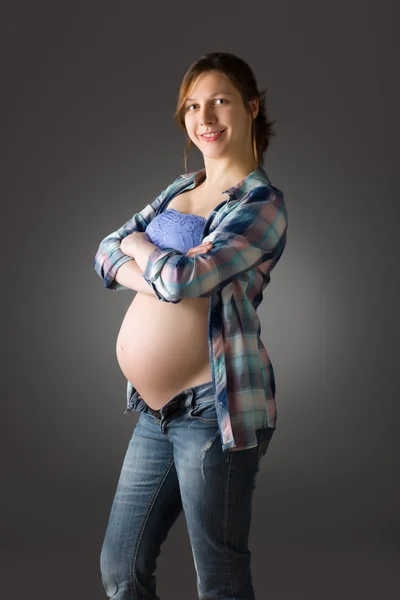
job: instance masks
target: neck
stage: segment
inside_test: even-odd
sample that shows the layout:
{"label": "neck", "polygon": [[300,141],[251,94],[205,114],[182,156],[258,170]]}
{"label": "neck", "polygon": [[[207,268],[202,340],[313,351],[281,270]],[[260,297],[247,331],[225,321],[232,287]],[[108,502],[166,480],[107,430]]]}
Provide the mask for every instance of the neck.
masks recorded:
{"label": "neck", "polygon": [[206,195],[222,193],[225,190],[231,187],[239,181],[244,178],[257,168],[257,166],[253,157],[243,162],[223,161],[219,160],[217,161],[208,159],[205,163],[206,178],[201,185]]}

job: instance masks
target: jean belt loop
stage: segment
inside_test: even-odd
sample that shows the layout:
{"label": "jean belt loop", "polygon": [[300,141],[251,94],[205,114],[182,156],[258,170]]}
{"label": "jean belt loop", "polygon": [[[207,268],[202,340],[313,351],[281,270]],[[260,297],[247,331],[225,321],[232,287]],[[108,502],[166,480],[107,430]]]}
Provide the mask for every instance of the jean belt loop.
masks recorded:
{"label": "jean belt loop", "polygon": [[189,388],[187,392],[188,397],[187,395],[189,402],[190,400],[190,405],[193,407],[195,403],[193,388]]}

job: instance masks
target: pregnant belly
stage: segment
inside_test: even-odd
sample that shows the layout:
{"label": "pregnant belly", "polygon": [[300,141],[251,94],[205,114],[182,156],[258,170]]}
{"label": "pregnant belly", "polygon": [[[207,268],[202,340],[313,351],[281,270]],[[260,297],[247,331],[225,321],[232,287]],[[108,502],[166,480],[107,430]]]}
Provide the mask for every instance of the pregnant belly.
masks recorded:
{"label": "pregnant belly", "polygon": [[157,411],[176,394],[189,387],[212,380],[209,358],[208,339],[208,314],[209,298],[186,298],[176,304],[164,302],[147,294],[137,292],[124,318],[117,338],[116,347],[117,360],[124,375],[132,384],[150,407]]}

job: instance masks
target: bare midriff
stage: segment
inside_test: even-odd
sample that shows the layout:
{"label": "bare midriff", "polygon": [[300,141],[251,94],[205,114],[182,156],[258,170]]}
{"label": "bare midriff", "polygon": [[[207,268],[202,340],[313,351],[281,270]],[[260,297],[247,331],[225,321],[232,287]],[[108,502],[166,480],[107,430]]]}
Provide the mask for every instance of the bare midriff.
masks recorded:
{"label": "bare midriff", "polygon": [[[212,380],[208,341],[208,313],[210,298],[185,298],[176,304],[159,300],[156,296],[137,292],[123,320],[116,343],[117,360],[123,373],[149,407],[157,411],[180,391]],[[222,193],[213,203],[196,210],[199,206],[196,187],[173,198],[166,209],[173,208],[181,212],[195,214],[206,217],[215,206],[227,198]]]}

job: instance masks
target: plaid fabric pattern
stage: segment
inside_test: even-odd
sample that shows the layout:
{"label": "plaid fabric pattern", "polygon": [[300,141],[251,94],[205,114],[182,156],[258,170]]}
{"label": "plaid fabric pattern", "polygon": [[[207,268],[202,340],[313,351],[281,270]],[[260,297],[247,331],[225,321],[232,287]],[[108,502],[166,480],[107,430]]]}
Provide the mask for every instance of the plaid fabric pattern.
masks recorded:
{"label": "plaid fabric pattern", "polygon": [[[256,311],[263,298],[263,292],[270,281],[270,274],[282,255],[286,244],[288,217],[283,193],[272,185],[264,169],[259,167],[225,192],[229,197],[211,211],[206,221],[200,243],[209,240],[214,244],[209,253],[188,257],[173,248],[162,249],[158,247],[150,254],[143,275],[160,301],[178,303],[184,298],[210,297],[208,335],[217,413],[223,451],[237,451],[257,446],[256,430],[265,427],[276,428],[277,413],[275,399],[276,388],[273,368],[266,349],[260,338],[261,325]],[[126,289],[115,281],[115,275],[121,264],[131,259],[120,250],[120,240],[134,231],[144,232],[150,221],[166,208],[171,199],[181,192],[198,186],[206,177],[205,169],[181,175],[155,199],[120,228],[103,239],[95,256],[94,267],[108,289],[117,290]],[[137,400],[131,401],[136,391],[128,381],[127,390],[128,405],[125,413],[135,409]]]}

